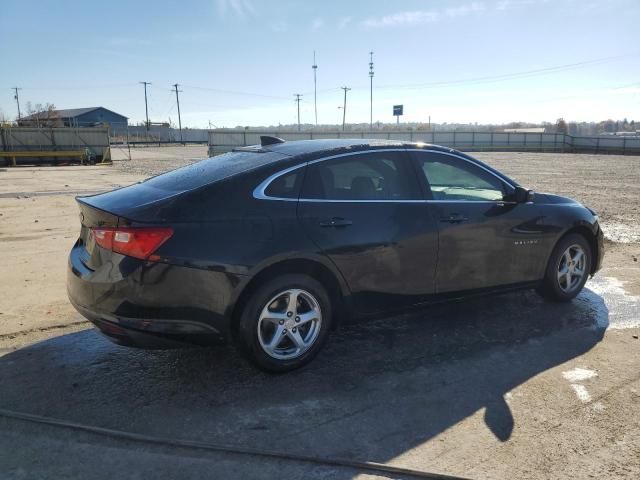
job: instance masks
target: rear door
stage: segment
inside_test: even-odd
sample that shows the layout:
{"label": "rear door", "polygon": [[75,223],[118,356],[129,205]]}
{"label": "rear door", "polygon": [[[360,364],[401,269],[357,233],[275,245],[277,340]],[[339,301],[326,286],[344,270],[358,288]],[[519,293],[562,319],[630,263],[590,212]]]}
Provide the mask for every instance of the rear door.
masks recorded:
{"label": "rear door", "polygon": [[308,235],[335,264],[347,281],[358,309],[362,312],[368,313],[420,302],[434,292],[434,279],[437,254],[437,223],[425,210],[424,199],[410,158],[403,149],[362,152],[332,157],[308,164],[298,207],[298,215]]}
{"label": "rear door", "polygon": [[545,249],[543,243],[543,219],[532,203],[515,203],[513,196],[514,188],[495,174],[475,163],[453,154],[431,151],[412,151],[431,196],[431,204],[439,225],[439,254],[436,279],[438,293],[484,288],[536,280],[541,270],[540,263],[545,261]]}

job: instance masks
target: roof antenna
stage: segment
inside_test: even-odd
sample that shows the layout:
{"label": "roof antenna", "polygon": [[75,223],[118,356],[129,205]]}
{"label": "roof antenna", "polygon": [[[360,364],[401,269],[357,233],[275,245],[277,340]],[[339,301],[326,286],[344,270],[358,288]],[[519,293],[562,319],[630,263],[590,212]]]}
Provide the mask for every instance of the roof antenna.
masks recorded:
{"label": "roof antenna", "polygon": [[260,138],[261,146],[267,146],[276,144],[285,143],[285,140],[281,138],[273,136],[263,135]]}

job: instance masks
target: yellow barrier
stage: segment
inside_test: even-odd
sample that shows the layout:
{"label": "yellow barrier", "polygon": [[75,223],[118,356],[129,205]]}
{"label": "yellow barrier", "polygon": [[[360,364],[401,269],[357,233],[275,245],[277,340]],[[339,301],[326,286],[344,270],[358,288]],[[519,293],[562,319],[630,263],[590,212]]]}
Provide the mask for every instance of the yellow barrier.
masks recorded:
{"label": "yellow barrier", "polygon": [[87,152],[83,150],[74,150],[72,151],[16,151],[6,152],[0,151],[0,157],[6,157],[11,158],[12,166],[17,166],[16,158],[19,157],[79,157],[82,165],[87,158]]}

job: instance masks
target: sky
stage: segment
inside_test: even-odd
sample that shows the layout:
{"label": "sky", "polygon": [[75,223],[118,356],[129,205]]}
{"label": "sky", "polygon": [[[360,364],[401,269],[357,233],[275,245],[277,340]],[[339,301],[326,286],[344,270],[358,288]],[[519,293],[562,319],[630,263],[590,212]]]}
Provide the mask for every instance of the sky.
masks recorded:
{"label": "sky", "polygon": [[640,0],[312,0],[271,0],[93,1],[3,0],[0,10],[0,29],[3,46],[0,67],[0,115],[12,119],[18,115],[12,87],[19,87],[20,105],[53,103],[58,109],[103,106],[129,117],[131,124],[145,120],[143,81],[152,82],[148,89],[150,121],[177,121],[176,99],[172,84],[180,83],[180,103],[183,127],[223,127],[292,124],[297,122],[296,93],[302,94],[300,105],[301,123],[314,123],[313,55],[316,51],[318,124],[341,124],[344,92],[340,87],[348,86],[346,123],[364,123],[370,120],[369,51],[374,51],[373,121],[393,122],[392,105],[404,104],[403,121],[449,123],[553,122],[561,116],[568,121],[595,121],[611,118],[640,120]]}

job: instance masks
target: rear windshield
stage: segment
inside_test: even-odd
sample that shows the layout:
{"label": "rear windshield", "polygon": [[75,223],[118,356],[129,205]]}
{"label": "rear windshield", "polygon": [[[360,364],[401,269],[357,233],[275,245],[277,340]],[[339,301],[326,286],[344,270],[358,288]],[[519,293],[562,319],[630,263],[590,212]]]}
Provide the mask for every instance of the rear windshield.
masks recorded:
{"label": "rear windshield", "polygon": [[203,160],[168,172],[148,179],[142,183],[145,185],[169,192],[179,192],[192,189],[259,167],[286,157],[282,154],[271,152],[231,152]]}

